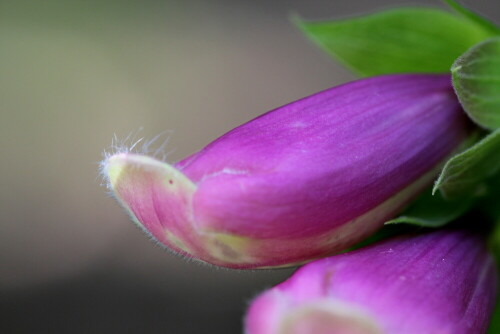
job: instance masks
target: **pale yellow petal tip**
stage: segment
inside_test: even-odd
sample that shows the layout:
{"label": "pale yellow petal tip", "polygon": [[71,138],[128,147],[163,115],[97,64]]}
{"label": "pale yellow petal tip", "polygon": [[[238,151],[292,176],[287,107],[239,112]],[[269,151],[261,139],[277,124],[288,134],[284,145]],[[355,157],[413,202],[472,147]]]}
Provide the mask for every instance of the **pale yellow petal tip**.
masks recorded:
{"label": "pale yellow petal tip", "polygon": [[346,304],[329,300],[317,301],[288,311],[281,324],[279,333],[298,334],[310,333],[323,334],[339,333],[352,334],[381,334],[383,333],[372,317],[367,315],[363,311]]}
{"label": "pale yellow petal tip", "polygon": [[156,175],[160,181],[167,183],[170,188],[179,188],[193,190],[197,187],[192,181],[176,168],[169,164],[151,157],[145,155],[126,153],[121,153],[110,156],[104,163],[104,174],[108,181],[110,189],[115,189],[118,182],[125,173],[143,174]]}

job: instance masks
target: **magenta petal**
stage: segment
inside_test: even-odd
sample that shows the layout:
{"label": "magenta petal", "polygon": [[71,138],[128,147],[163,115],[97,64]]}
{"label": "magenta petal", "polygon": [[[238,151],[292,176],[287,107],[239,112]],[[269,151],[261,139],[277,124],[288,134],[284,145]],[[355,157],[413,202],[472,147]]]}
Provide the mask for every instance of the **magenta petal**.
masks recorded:
{"label": "magenta petal", "polygon": [[448,75],[392,75],[361,80],[327,90],[269,112],[227,133],[197,153],[172,166],[141,155],[123,154],[113,156],[103,163],[113,191],[134,220],[162,244],[191,257],[222,266],[248,268],[297,264],[341,251],[370,235],[396,214],[423,189],[433,181],[440,165],[467,137],[469,124],[454,94]]}
{"label": "magenta petal", "polygon": [[[415,334],[422,333],[479,334],[486,333],[495,301],[496,289],[496,273],[495,262],[486,250],[482,239],[462,231],[441,231],[418,236],[403,236],[352,252],[316,261],[301,268],[288,280],[260,295],[252,304],[247,314],[246,325],[246,334],[313,333],[360,333]],[[365,332],[356,331],[363,326],[367,328]]]}

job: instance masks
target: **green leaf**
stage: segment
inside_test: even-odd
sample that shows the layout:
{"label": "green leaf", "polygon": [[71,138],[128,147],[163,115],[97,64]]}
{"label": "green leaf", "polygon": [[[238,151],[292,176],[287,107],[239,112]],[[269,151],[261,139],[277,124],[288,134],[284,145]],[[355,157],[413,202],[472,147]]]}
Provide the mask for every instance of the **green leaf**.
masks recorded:
{"label": "green leaf", "polygon": [[474,121],[483,127],[490,129],[495,129],[500,127],[500,38],[493,38],[480,43],[473,47],[464,54],[453,64],[452,69],[453,84],[460,101],[465,110]]}
{"label": "green leaf", "polygon": [[455,59],[473,45],[491,36],[491,32],[468,20],[444,11],[427,8],[405,8],[385,11],[361,17],[345,20],[321,22],[306,22],[296,18],[294,20],[299,27],[307,36],[330,54],[361,75],[368,76],[391,73],[414,72],[448,72]]}
{"label": "green leaf", "polygon": [[473,146],[461,153],[448,160],[433,188],[433,192],[440,190],[445,198],[455,198],[479,195],[485,190],[484,181],[500,171],[500,129],[491,133]]}
{"label": "green leaf", "polygon": [[[496,174],[496,175],[488,179],[485,185],[485,192],[483,198],[479,202],[476,208],[490,219],[490,220],[498,222],[499,227],[496,232],[498,239],[497,239],[500,243],[500,174]],[[500,256],[500,244],[499,242],[498,253]]]}
{"label": "green leaf", "polygon": [[468,211],[474,205],[474,199],[471,197],[464,197],[454,201],[450,201],[443,198],[440,193],[432,195],[432,189],[426,191],[404,211],[402,215],[387,222],[386,225],[404,223],[416,225],[424,227],[432,227],[434,228],[443,226],[458,218]]}
{"label": "green leaf", "polygon": [[494,34],[500,34],[500,28],[488,20],[474,12],[464,7],[456,1],[452,0],[444,0],[445,4],[446,3],[458,13],[462,15],[466,18],[475,23],[483,27],[484,29],[489,31]]}

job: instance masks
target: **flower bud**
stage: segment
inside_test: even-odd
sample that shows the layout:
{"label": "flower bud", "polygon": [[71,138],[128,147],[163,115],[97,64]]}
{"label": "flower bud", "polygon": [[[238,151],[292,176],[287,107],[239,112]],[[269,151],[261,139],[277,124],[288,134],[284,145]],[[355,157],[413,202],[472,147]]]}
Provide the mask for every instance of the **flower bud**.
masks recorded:
{"label": "flower bud", "polygon": [[403,208],[422,190],[434,180],[441,164],[467,137],[469,124],[454,94],[448,75],[391,75],[360,80],[324,91],[269,112],[227,133],[193,155],[173,165],[140,154],[120,153],[108,157],[103,163],[103,172],[118,200],[130,214],[133,220],[161,244],[183,255],[221,266],[237,268],[250,268],[292,265],[339,252],[369,236]]}
{"label": "flower bud", "polygon": [[291,278],[258,296],[251,305],[246,315],[246,334],[442,334],[481,334],[486,333],[496,297],[496,273],[495,262],[485,248],[482,238],[463,231],[449,231],[445,230],[417,236],[402,236],[351,252],[315,261],[299,269]]}

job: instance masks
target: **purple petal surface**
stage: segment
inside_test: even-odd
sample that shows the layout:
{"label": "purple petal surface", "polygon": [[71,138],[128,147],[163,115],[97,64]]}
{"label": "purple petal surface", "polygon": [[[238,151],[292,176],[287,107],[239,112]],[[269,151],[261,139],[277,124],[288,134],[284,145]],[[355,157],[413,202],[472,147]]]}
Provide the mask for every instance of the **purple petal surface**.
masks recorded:
{"label": "purple petal surface", "polygon": [[197,153],[172,166],[145,156],[124,153],[112,156],[104,162],[104,171],[117,198],[136,222],[162,244],[188,256],[218,265],[240,268],[292,265],[338,252],[362,240],[382,226],[383,222],[394,216],[436,177],[440,165],[467,137],[470,125],[453,92],[449,75],[391,75],[360,80],[321,92],[267,113],[227,133]]}
{"label": "purple petal surface", "polygon": [[[351,252],[316,261],[301,268],[289,279],[259,296],[252,304],[247,315],[246,326],[248,334],[301,333],[314,333],[309,331],[317,322],[309,320],[320,314],[324,320],[318,324],[324,324],[316,334],[337,333],[337,325],[341,329],[347,328],[345,333],[356,333],[356,328],[363,326],[370,329],[366,333],[395,334],[477,334],[486,333],[495,302],[496,288],[496,273],[495,262],[486,250],[482,237],[462,231],[451,231],[445,230],[417,236],[402,236]],[[283,332],[284,325],[296,329]],[[343,319],[346,325],[336,319]]]}

